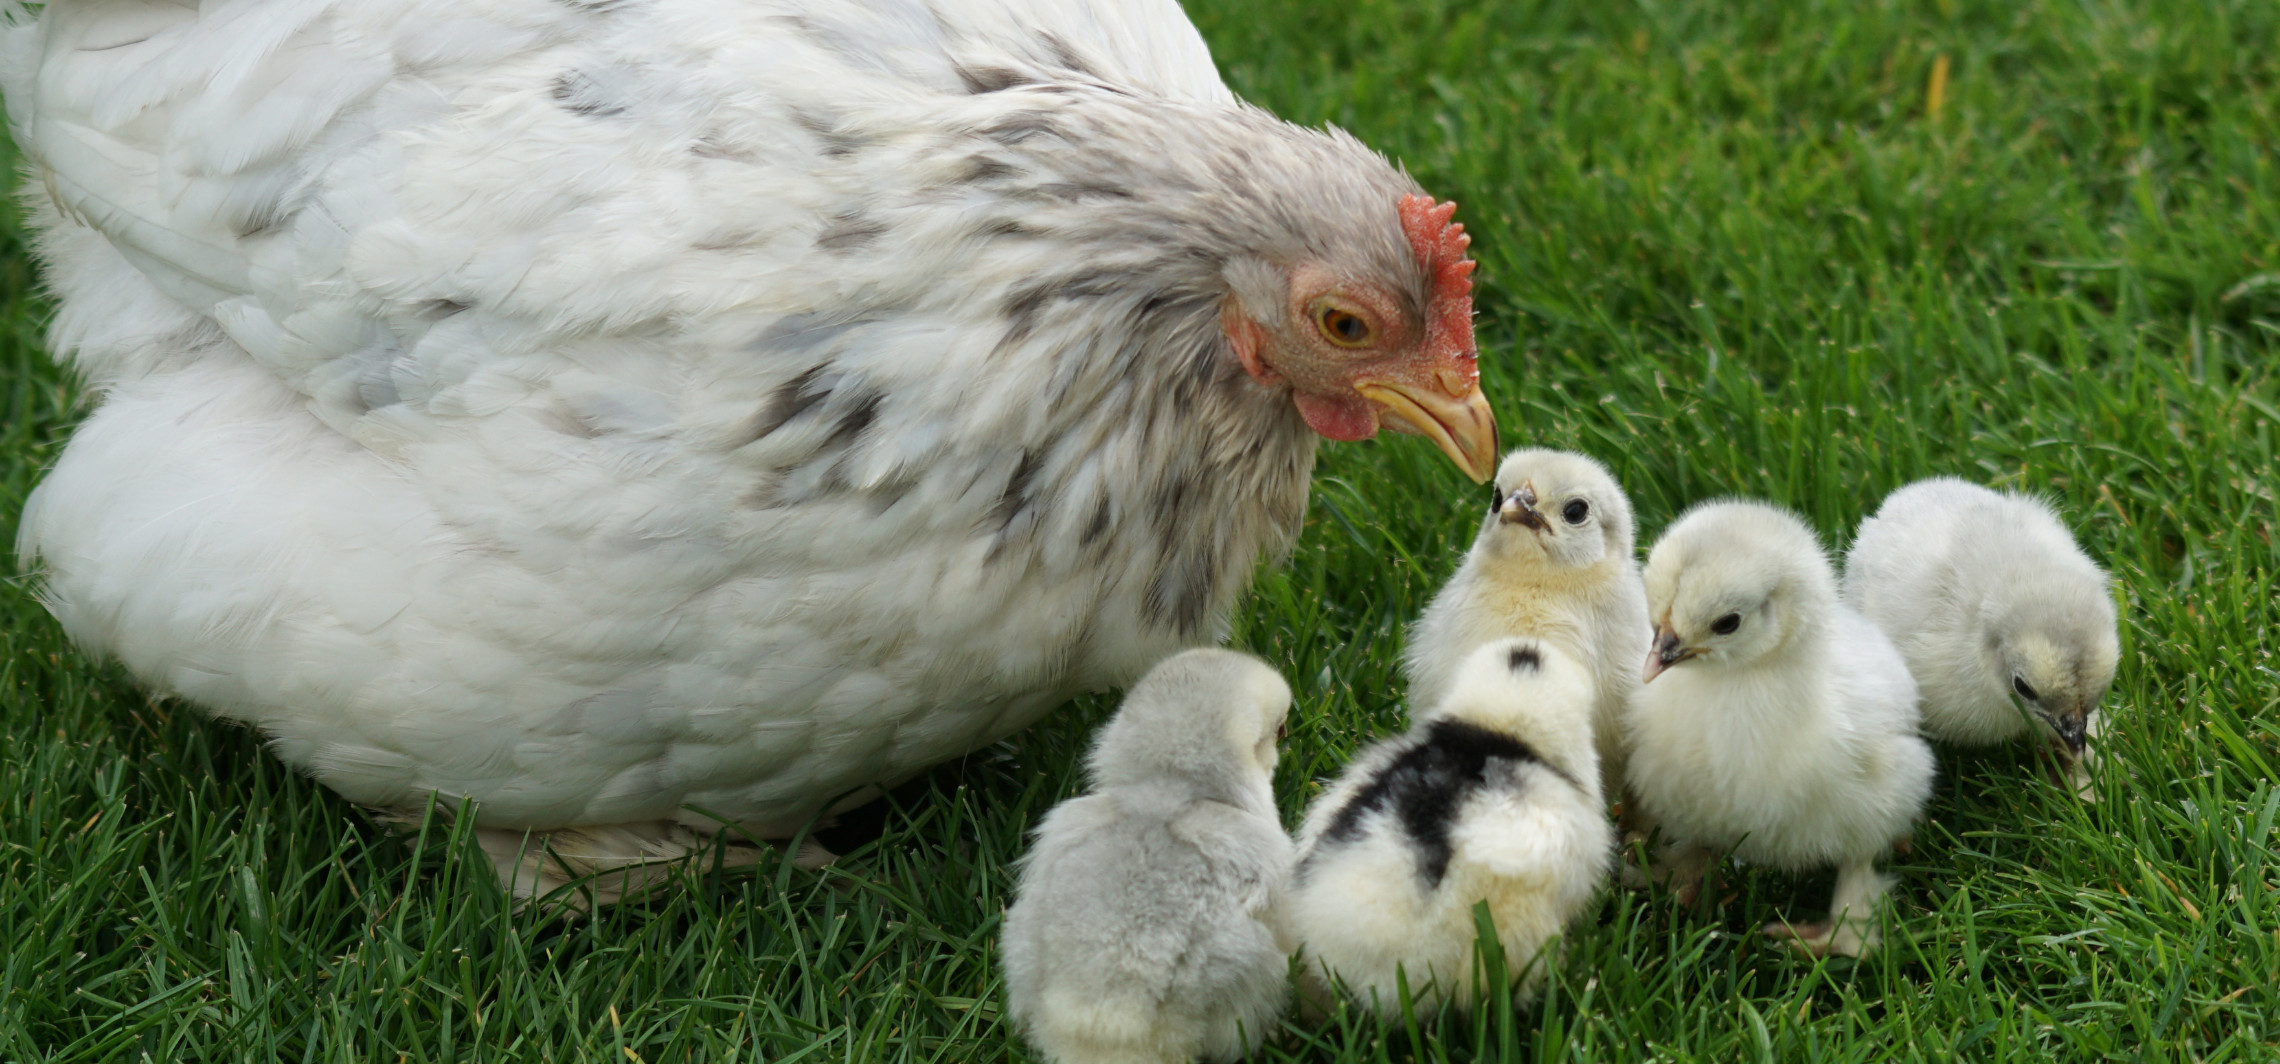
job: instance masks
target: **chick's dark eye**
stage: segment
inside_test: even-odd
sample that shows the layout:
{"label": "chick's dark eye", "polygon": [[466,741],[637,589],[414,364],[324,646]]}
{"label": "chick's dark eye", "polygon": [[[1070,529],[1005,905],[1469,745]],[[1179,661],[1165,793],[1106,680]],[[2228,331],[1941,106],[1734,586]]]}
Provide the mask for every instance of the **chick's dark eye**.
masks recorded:
{"label": "chick's dark eye", "polygon": [[1490,495],[1488,507],[1491,513],[1497,512],[1501,508],[1506,495],[1499,486],[1491,483]]}
{"label": "chick's dark eye", "polygon": [[1578,499],[1569,502],[1562,510],[1562,515],[1565,521],[1571,525],[1579,525],[1588,517],[1590,509],[1586,501]]}
{"label": "chick's dark eye", "polygon": [[2021,697],[2029,701],[2036,701],[2038,696],[2036,690],[2020,677],[2014,677],[2013,684],[2014,691]]}
{"label": "chick's dark eye", "polygon": [[1316,311],[1316,321],[1321,334],[1333,344],[1344,347],[1360,347],[1368,345],[1374,338],[1374,329],[1366,319],[1359,315],[1335,306],[1325,306]]}
{"label": "chick's dark eye", "polygon": [[1719,618],[1712,624],[1711,629],[1713,633],[1721,635],[1733,634],[1740,626],[1742,619],[1740,613],[1729,613]]}

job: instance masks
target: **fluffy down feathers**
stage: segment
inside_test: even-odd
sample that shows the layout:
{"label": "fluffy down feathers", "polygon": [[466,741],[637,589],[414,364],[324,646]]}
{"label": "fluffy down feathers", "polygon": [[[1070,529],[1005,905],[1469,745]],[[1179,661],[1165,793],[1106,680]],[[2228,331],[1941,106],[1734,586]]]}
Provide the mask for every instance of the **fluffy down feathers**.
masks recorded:
{"label": "fluffy down feathers", "polygon": [[1487,515],[1460,568],[1434,598],[1411,632],[1403,665],[1413,705],[1436,706],[1470,652],[1487,642],[1514,636],[1533,636],[1551,643],[1590,670],[1594,686],[1592,724],[1606,791],[1619,790],[1622,777],[1621,713],[1639,682],[1638,663],[1647,650],[1650,628],[1635,555],[1633,515],[1629,500],[1604,466],[1582,454],[1528,448],[1507,454],[1498,469]]}
{"label": "fluffy down feathers", "polygon": [[1922,689],[1924,727],[1934,738],[1975,745],[2015,738],[2043,728],[2079,752],[2113,677],[2118,657],[2115,611],[2102,570],[2084,554],[2048,505],[2025,496],[1999,493],[1960,480],[1941,478],[1911,484],[1893,493],[1862,527],[1847,560],[1844,591],[1847,601],[1892,637]]}
{"label": "fluffy down feathers", "polygon": [[1099,737],[1090,761],[1094,790],[1057,807],[1044,819],[1022,871],[1017,900],[1004,919],[1003,947],[1009,1015],[1052,1060],[1073,1064],[1234,1059],[1259,1044],[1287,1002],[1287,959],[1263,920],[1289,871],[1290,842],[1280,829],[1270,787],[1277,735],[1290,701],[1281,677],[1254,658],[1226,651],[1199,650],[1171,657],[1143,678]]}
{"label": "fluffy down feathers", "polygon": [[1631,753],[1628,784],[1648,816],[1694,851],[1680,859],[1682,877],[1698,876],[1702,850],[1729,850],[1742,861],[1796,870],[1839,864],[1837,915],[1846,921],[1835,937],[1817,936],[1808,946],[1854,954],[1874,947],[1872,902],[1881,893],[1872,862],[1907,832],[1929,794],[1935,768],[1930,750],[1917,734],[1916,689],[1900,656],[1880,631],[1838,603],[1833,574],[1813,532],[1789,512],[1752,502],[1718,502],[1695,507],[1665,532],[1650,554],[1644,578],[1658,642],[1647,663],[1648,681],[1635,695],[1627,715]]}
{"label": "fluffy down feathers", "polygon": [[1470,1005],[1478,988],[1474,906],[1485,901],[1522,994],[1534,993],[1553,960],[1543,949],[1587,903],[1607,871],[1614,834],[1605,812],[1590,728],[1592,681],[1583,666],[1546,641],[1514,638],[1480,646],[1465,658],[1442,701],[1421,715],[1409,732],[1365,750],[1311,809],[1299,839],[1299,864],[1279,920],[1286,939],[1304,951],[1306,977],[1318,995],[1334,982],[1362,1007],[1398,1016],[1404,981],[1421,1013]]}
{"label": "fluffy down feathers", "polygon": [[[53,2],[0,33],[0,77],[12,128],[49,194],[40,247],[61,306],[50,338],[103,397],[25,509],[19,549],[40,559],[49,606],[83,647],[115,656],[144,681],[262,730],[280,757],[363,805],[416,811],[429,795],[476,799],[481,826],[507,832],[652,824],[788,835],[813,816],[1020,728],[1074,693],[1124,684],[1168,651],[1216,639],[1258,559],[1284,551],[1299,526],[1315,445],[1289,389],[1234,357],[1221,315],[1281,299],[1274,263],[1317,261],[1385,280],[1388,305],[1420,322],[1463,265],[1412,246],[1399,205],[1417,186],[1350,137],[1300,130],[1233,101],[1173,2],[424,0]],[[676,845],[661,836],[627,845],[629,859]]]}

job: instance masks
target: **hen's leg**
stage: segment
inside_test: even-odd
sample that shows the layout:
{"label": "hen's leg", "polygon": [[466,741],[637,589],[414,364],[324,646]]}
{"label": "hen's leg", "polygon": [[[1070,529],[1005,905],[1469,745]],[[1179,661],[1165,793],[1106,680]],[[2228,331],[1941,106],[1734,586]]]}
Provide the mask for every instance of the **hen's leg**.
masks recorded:
{"label": "hen's leg", "polygon": [[[553,897],[547,904],[582,912],[594,904],[609,905],[639,895],[671,879],[679,867],[691,861],[709,865],[717,845],[723,867],[744,867],[758,863],[767,852],[745,845],[716,843],[713,837],[674,823],[656,821],[532,832],[510,829],[478,828],[475,839],[489,857],[503,887],[521,901]],[[816,845],[793,855],[794,862],[806,868],[828,864],[832,856]],[[575,883],[579,889],[555,893]]]}

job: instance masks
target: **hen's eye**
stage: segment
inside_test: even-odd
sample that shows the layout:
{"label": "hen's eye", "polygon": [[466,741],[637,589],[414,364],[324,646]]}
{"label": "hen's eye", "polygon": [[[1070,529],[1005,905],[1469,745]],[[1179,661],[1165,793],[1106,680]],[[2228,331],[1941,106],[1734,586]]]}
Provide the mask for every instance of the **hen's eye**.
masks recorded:
{"label": "hen's eye", "polygon": [[1330,342],[1342,347],[1355,348],[1367,346],[1374,340],[1374,330],[1370,323],[1361,316],[1335,306],[1323,306],[1316,313],[1316,321],[1321,334]]}
{"label": "hen's eye", "polygon": [[2021,697],[2029,701],[2036,701],[2038,696],[2036,690],[2020,677],[2014,677],[2013,684],[2014,691]]}
{"label": "hen's eye", "polygon": [[1563,508],[1562,515],[1565,521],[1571,525],[1579,525],[1588,517],[1590,508],[1586,501],[1578,499],[1571,501]]}
{"label": "hen's eye", "polygon": [[1711,629],[1713,633],[1721,635],[1731,634],[1739,629],[1742,619],[1740,613],[1729,613],[1719,618],[1712,624]]}

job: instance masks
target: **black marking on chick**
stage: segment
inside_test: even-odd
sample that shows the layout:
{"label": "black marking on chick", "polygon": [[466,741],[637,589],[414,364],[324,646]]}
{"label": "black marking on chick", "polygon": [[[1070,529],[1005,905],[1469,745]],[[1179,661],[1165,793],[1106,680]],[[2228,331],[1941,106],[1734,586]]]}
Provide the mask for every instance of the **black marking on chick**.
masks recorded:
{"label": "black marking on chick", "polygon": [[1398,754],[1340,809],[1322,835],[1319,849],[1352,841],[1361,834],[1363,820],[1376,811],[1389,811],[1418,854],[1418,873],[1430,890],[1439,887],[1452,855],[1450,835],[1454,819],[1468,797],[1487,786],[1492,770],[1500,777],[1527,763],[1544,763],[1528,745],[1508,735],[1460,721],[1444,719],[1429,723],[1423,741]]}
{"label": "black marking on chick", "polygon": [[1510,653],[1508,664],[1509,669],[1514,672],[1525,670],[1533,672],[1541,669],[1541,656],[1534,647],[1515,647]]}

